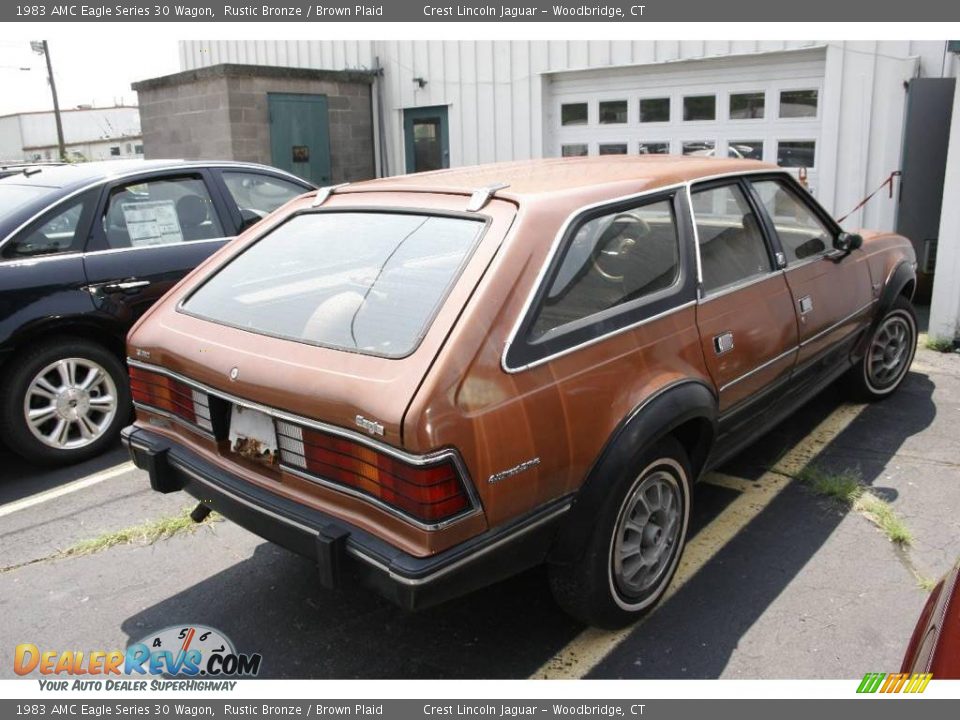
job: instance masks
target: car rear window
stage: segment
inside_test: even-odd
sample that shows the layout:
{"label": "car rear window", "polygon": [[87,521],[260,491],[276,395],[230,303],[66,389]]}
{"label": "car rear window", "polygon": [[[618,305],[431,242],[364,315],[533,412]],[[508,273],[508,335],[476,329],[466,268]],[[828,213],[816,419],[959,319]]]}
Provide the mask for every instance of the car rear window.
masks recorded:
{"label": "car rear window", "polygon": [[33,201],[54,193],[55,189],[49,187],[20,185],[4,183],[0,183],[0,220]]}
{"label": "car rear window", "polygon": [[481,220],[411,213],[330,211],[295,215],[230,261],[189,297],[181,309],[189,314],[244,330],[315,345],[394,358],[412,354],[475,247],[485,225]]}

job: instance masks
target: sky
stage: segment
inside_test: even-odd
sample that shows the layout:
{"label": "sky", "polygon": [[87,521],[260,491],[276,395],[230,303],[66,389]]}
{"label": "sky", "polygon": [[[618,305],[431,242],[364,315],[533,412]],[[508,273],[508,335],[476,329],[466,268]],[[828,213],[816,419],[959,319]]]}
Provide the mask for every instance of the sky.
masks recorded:
{"label": "sky", "polygon": [[[48,41],[61,109],[73,108],[82,104],[111,107],[117,104],[136,105],[137,94],[129,87],[132,82],[179,71],[178,42],[172,39],[152,39],[143,35],[110,38],[109,42],[92,42],[80,32],[76,37]],[[29,111],[52,109],[51,96],[47,82],[44,58],[30,51],[30,37],[16,39],[5,33],[0,39],[0,115]],[[29,67],[30,71],[22,71],[20,67]]]}

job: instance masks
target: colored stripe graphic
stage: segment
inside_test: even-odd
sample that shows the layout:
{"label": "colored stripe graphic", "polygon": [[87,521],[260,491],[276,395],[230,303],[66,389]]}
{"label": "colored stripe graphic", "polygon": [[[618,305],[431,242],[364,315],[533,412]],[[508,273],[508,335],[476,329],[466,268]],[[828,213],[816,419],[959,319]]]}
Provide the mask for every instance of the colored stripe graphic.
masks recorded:
{"label": "colored stripe graphic", "polygon": [[893,673],[888,675],[884,673],[866,673],[857,689],[857,693],[873,694],[878,692],[887,694],[896,693],[923,693],[932,678],[932,673]]}

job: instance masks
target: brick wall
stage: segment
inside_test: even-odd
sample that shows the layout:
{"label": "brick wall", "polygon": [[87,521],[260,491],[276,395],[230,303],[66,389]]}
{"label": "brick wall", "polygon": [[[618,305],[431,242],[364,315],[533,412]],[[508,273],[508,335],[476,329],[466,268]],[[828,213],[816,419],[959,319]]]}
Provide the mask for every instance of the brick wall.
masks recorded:
{"label": "brick wall", "polygon": [[369,74],[349,71],[329,71],[238,65],[218,65],[135,83],[132,88],[138,92],[145,157],[149,158],[228,159],[271,164],[270,137],[267,95],[273,93],[321,94],[328,97],[332,184],[375,177],[371,89],[372,78]]}

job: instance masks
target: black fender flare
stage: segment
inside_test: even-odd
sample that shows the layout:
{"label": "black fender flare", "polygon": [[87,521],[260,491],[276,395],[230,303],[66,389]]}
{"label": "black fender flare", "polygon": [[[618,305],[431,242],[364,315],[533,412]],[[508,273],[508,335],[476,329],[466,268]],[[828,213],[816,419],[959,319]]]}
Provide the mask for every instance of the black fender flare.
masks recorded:
{"label": "black fender flare", "polygon": [[882,291],[875,323],[887,313],[908,283],[913,282],[915,289],[916,283],[916,273],[912,263],[905,261],[901,261],[890,274]]}
{"label": "black fender flare", "polygon": [[622,470],[639,453],[690,420],[701,420],[706,432],[699,433],[694,447],[689,448],[695,481],[703,468],[716,434],[717,402],[713,389],[701,380],[687,379],[667,385],[632,410],[617,426],[590,470],[585,481],[574,497],[569,511],[558,533],[548,559],[552,563],[572,562],[580,556],[594,527],[598,512],[609,491],[609,478]]}

